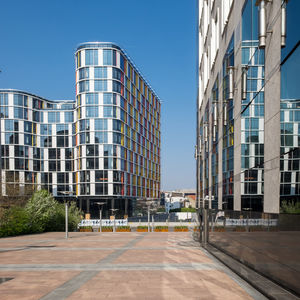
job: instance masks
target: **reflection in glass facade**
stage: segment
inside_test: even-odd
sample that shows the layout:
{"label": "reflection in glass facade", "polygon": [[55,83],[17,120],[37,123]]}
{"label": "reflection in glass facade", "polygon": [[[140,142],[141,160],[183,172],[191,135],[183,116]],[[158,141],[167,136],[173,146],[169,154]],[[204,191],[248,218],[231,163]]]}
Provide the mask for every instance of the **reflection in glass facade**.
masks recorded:
{"label": "reflection in glass facade", "polygon": [[160,188],[160,101],[148,84],[130,60],[118,46],[106,43],[87,43],[79,46],[76,52],[76,101],[50,101],[25,92],[13,90],[0,90],[1,118],[1,161],[3,176],[2,190],[4,195],[9,195],[11,189],[18,194],[31,193],[35,189],[43,188],[49,190],[55,197],[68,196],[79,199],[79,206],[96,217],[99,213],[98,206],[92,203],[101,201],[106,203],[104,207],[108,215],[111,208],[119,209],[119,216],[133,213],[136,200],[144,198],[159,199]]}
{"label": "reflection in glass facade", "polygon": [[256,211],[262,211],[270,213],[279,213],[282,201],[295,202],[300,200],[300,163],[299,136],[300,132],[299,117],[300,104],[299,85],[300,47],[299,20],[300,2],[296,0],[283,1],[239,0],[226,1],[218,0],[198,0],[198,86],[197,109],[197,143],[196,148],[197,170],[197,202],[199,207],[203,207],[207,203],[210,208]]}
{"label": "reflection in glass facade", "polygon": [[282,49],[281,58],[281,92],[280,115],[281,146],[280,149],[280,201],[294,202],[299,201],[300,197],[300,92],[299,88],[300,58],[300,35],[298,30],[299,26],[299,17],[298,13],[300,9],[300,2],[293,0],[283,4],[286,6],[287,28],[288,35],[286,41],[286,47]]}
{"label": "reflection in glass facade", "polygon": [[264,161],[264,49],[259,49],[257,23],[258,25],[258,9],[254,0],[247,0],[242,13],[242,58],[241,65],[246,74],[247,80],[246,84],[247,88],[246,95],[246,99],[242,99],[241,126],[241,190],[242,208],[251,208],[256,211],[261,211],[263,208],[263,183]]}

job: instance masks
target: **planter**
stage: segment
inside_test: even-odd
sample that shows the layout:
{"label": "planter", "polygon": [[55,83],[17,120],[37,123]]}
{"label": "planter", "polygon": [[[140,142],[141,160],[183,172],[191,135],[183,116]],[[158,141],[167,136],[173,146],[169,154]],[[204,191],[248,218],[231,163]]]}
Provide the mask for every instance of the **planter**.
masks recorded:
{"label": "planter", "polygon": [[188,228],[174,228],[174,232],[188,232]]}
{"label": "planter", "polygon": [[225,228],[223,227],[214,227],[214,232],[225,232]]}
{"label": "planter", "polygon": [[146,229],[140,229],[138,227],[136,231],[139,232],[148,232],[148,231],[147,227]]}
{"label": "planter", "polygon": [[156,229],[155,227],[154,231],[157,232],[167,232],[170,230],[166,229]]}
{"label": "planter", "polygon": [[120,229],[116,228],[116,232],[131,232],[131,229]]}
{"label": "planter", "polygon": [[[102,232],[113,232],[113,227],[109,226],[102,226]],[[98,230],[100,233],[100,228]]]}
{"label": "planter", "polygon": [[93,229],[87,229],[85,228],[81,229],[81,227],[79,231],[82,232],[93,232]]}

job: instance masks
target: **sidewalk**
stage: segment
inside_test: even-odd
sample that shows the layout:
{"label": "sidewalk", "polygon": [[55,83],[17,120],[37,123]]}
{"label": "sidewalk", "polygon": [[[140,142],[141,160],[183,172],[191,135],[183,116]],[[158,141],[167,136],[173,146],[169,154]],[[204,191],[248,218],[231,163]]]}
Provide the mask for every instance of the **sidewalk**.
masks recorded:
{"label": "sidewalk", "polygon": [[[0,290],[1,299],[119,299],[256,299],[266,299],[230,271],[208,255],[192,240],[191,233],[133,233],[71,233],[68,241],[64,237],[64,233],[47,233],[43,234],[0,239]],[[2,283],[1,278],[14,278]]]}

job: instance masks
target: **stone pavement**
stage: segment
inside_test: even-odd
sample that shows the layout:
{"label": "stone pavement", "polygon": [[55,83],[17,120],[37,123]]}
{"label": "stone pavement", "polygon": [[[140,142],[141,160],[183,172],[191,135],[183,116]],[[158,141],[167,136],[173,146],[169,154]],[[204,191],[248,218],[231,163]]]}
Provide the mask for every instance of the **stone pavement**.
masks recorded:
{"label": "stone pavement", "polygon": [[190,232],[148,233],[71,233],[69,239],[64,239],[64,233],[49,233],[0,239],[0,299],[107,299],[252,299],[266,299],[262,295],[200,248],[193,240]]}

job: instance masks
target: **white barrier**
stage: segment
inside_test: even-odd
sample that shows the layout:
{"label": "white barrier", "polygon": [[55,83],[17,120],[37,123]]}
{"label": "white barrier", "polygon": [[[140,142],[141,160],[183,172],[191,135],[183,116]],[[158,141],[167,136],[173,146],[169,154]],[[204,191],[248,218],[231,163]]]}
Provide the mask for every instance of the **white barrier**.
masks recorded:
{"label": "white barrier", "polygon": [[[128,219],[118,219],[114,220],[106,219],[102,219],[102,226],[114,226],[114,223],[116,227],[119,226],[128,226]],[[89,220],[81,220],[80,224],[79,222],[79,227],[86,226],[91,226],[100,227],[100,219],[91,219]]]}
{"label": "white barrier", "polygon": [[[226,218],[226,225],[229,226],[271,226],[277,226],[278,224],[278,219],[247,219],[234,219]],[[223,225],[223,220],[217,220],[216,224]]]}

